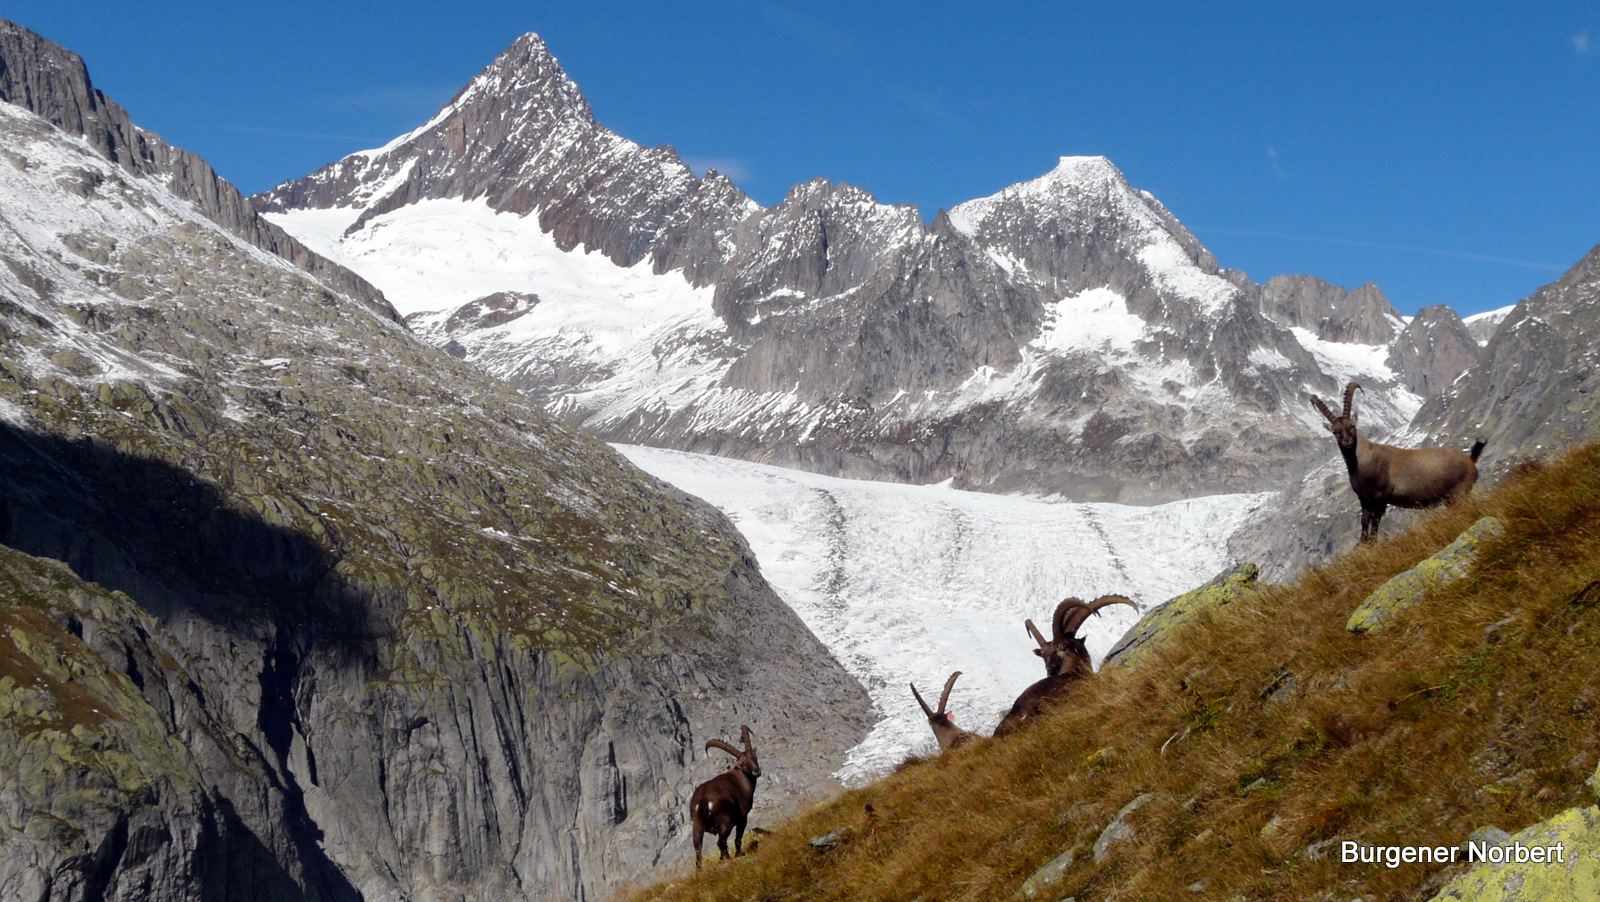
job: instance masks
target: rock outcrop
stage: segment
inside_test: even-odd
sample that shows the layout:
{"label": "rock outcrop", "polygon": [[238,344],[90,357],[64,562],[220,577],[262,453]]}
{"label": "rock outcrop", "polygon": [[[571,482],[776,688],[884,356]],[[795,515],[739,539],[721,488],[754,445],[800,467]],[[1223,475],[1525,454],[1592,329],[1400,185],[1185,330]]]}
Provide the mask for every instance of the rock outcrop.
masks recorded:
{"label": "rock outcrop", "polygon": [[1555,448],[1593,437],[1600,426],[1600,354],[1595,339],[1600,333],[1600,249],[1596,247],[1557,281],[1545,286],[1515,306],[1481,352],[1480,360],[1446,391],[1426,402],[1418,413],[1410,430],[1422,436],[1487,440],[1483,458],[1490,466],[1519,458],[1542,456]]}
{"label": "rock outcrop", "polygon": [[1168,600],[1148,610],[1134,626],[1128,630],[1106,655],[1103,665],[1125,666],[1137,658],[1143,650],[1162,640],[1169,630],[1200,613],[1232,602],[1257,586],[1260,569],[1254,563],[1240,562],[1214,577],[1198,588]]}
{"label": "rock outcrop", "polygon": [[1354,633],[1381,632],[1424,598],[1428,592],[1467,575],[1483,542],[1496,536],[1504,529],[1504,522],[1494,516],[1480,519],[1444,548],[1405,571],[1391,578],[1371,593],[1352,613],[1347,623],[1347,629]]}
{"label": "rock outcrop", "polygon": [[1411,320],[1391,347],[1387,361],[1389,366],[1402,375],[1402,382],[1419,397],[1427,398],[1440,394],[1459,375],[1479,357],[1480,345],[1473,334],[1454,311],[1442,304],[1421,309]]}
{"label": "rock outcrop", "polygon": [[0,19],[0,100],[29,110],[72,135],[82,137],[92,148],[131,174],[157,177],[176,195],[188,201],[213,221],[262,250],[283,257],[335,290],[362,301],[373,311],[398,320],[398,315],[379,291],[357,274],[313,252],[261,216],[234,186],[223,179],[199,156],[171,146],[155,134],[136,126],[123,108],[94,88],[82,58],[18,25]]}
{"label": "rock outcrop", "polygon": [[1377,286],[1369,283],[1348,291],[1316,277],[1307,275],[1280,275],[1270,279],[1260,287],[1262,312],[1271,319],[1284,325],[1306,329],[1322,340],[1371,345],[1387,345],[1402,331],[1404,324],[1399,314]]}
{"label": "rock outcrop", "polygon": [[[1483,862],[1446,885],[1430,902],[1541,902],[1545,900],[1580,900],[1600,897],[1600,805],[1570,809],[1512,835],[1499,850],[1510,859],[1502,862]],[[1516,861],[1516,848],[1527,850],[1538,847],[1541,861]],[[1550,860],[1557,854],[1561,860]]]}
{"label": "rock outcrop", "polygon": [[97,147],[10,103],[0,106],[0,551],[0,897],[36,899],[588,899],[683,854],[688,793],[724,764],[701,753],[705,740],[753,728],[768,771],[757,804],[769,818],[821,788],[868,725],[868,699],[763,581],[747,547],[721,514],[638,471],[602,444],[561,424],[502,384],[416,340],[397,323],[221,229],[171,188],[166,175],[112,163]]}

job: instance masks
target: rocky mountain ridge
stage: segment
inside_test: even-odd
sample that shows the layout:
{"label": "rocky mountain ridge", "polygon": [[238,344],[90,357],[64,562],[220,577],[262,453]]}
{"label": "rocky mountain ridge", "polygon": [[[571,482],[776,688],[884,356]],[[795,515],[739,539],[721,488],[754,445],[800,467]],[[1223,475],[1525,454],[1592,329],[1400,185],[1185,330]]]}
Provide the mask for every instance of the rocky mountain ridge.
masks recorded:
{"label": "rocky mountain ridge", "polygon": [[381,293],[363,278],[315,253],[263,218],[233,185],[224,180],[199,156],[173,147],[156,135],[135,125],[125,110],[94,87],[81,57],[12,22],[0,19],[0,99],[35,113],[70,134],[83,137],[96,151],[131,174],[159,177],[170,191],[190,202],[207,217],[253,245],[292,262],[332,288],[357,299],[383,315],[398,318]]}
{"label": "rocky mountain ridge", "polygon": [[[267,218],[383,286],[420,334],[605,438],[723,454],[841,474],[1050,493],[1091,500],[1155,501],[1210,492],[1247,490],[1300,473],[1320,441],[1302,398],[1307,390],[1333,394],[1351,377],[1370,387],[1372,425],[1398,428],[1458,359],[1447,327],[1418,327],[1401,354],[1390,353],[1406,326],[1375,288],[1347,292],[1307,278],[1258,285],[1219,264],[1166,208],[1101,157],[1068,157],[1046,175],[945,211],[926,225],[914,209],[881,204],[860,188],[819,180],[796,186],[774,207],[761,208],[719,174],[696,178],[669,147],[642,148],[606,130],[538,36],[527,34],[485,69],[430,121],[379,149],[361,152],[251,199]],[[485,319],[477,313],[489,297],[512,292],[540,301]]]}
{"label": "rocky mountain ridge", "polygon": [[[869,723],[868,699],[763,581],[748,549],[723,516],[638,471],[600,443],[556,421],[503,385],[421,343],[379,309],[341,294],[212,222],[158,172],[134,171],[22,107],[0,102],[0,546],[0,823],[0,897],[36,899],[588,899],[686,852],[685,807],[692,787],[724,766],[703,742],[752,726],[769,772],[757,800],[768,818],[822,787]],[[7,68],[13,85],[53,83]]]}

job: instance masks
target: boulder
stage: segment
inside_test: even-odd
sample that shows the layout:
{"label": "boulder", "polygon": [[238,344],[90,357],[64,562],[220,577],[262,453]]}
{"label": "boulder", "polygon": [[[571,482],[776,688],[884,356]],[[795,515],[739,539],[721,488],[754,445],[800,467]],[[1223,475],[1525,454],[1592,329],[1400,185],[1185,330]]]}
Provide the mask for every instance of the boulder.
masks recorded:
{"label": "boulder", "polygon": [[1429,591],[1462,577],[1468,573],[1484,540],[1500,534],[1504,528],[1504,522],[1494,517],[1484,517],[1476,522],[1441,551],[1387,581],[1364,600],[1352,614],[1347,623],[1348,631],[1358,633],[1380,631],[1403,612],[1419,603]]}
{"label": "boulder", "polygon": [[1259,568],[1254,563],[1240,562],[1190,592],[1177,596],[1147,611],[1144,615],[1107,654],[1104,663],[1124,665],[1137,657],[1137,653],[1180,622],[1190,618],[1197,612],[1230,603],[1255,586],[1259,575]]}

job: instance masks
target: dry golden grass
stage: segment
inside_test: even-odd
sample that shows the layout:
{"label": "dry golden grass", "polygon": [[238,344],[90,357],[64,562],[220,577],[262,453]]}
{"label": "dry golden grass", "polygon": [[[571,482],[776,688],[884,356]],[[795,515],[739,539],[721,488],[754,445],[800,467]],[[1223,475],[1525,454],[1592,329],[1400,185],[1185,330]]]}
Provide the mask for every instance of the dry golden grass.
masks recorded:
{"label": "dry golden grass", "polygon": [[[1197,618],[1129,669],[1108,669],[1035,727],[1003,741],[982,741],[835,799],[763,838],[759,851],[731,863],[710,861],[702,873],[637,891],[633,900],[980,900],[1009,898],[1037,867],[1071,848],[1077,861],[1047,897],[1089,900],[1216,899],[1427,899],[1453,872],[1448,866],[1340,864],[1334,839],[1379,844],[1456,845],[1481,825],[1517,829],[1590,799],[1583,785],[1600,751],[1600,445],[1588,445],[1557,461],[1527,466],[1471,503],[1417,519],[1409,529],[1344,555],[1287,587],[1269,588]],[[1484,513],[1506,519],[1507,531],[1485,545],[1472,575],[1436,592],[1386,632],[1365,637],[1345,632],[1346,617],[1376,586],[1438,550]],[[1091,845],[1119,809],[1144,792],[1153,799],[1131,816],[1138,835],[1093,863]],[[808,847],[807,839],[842,827],[851,831],[843,845],[823,855]],[[1309,854],[1318,842],[1333,846],[1325,857]]]}

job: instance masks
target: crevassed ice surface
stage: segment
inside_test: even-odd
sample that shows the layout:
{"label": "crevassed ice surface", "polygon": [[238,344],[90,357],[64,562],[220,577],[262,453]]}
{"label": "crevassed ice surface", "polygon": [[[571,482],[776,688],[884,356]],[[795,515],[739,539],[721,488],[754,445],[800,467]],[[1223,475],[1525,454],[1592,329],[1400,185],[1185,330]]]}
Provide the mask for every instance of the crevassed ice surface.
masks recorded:
{"label": "crevassed ice surface", "polygon": [[[1088,600],[1109,592],[1129,595],[1143,610],[1194,587],[1231,564],[1225,541],[1270,495],[1218,495],[1150,507],[1068,502],[960,491],[944,485],[922,486],[844,479],[686,452],[617,444],[616,449],[647,471],[723,509],[748,539],[769,582],[842,663],[871,693],[879,720],[865,740],[850,752],[838,776],[848,784],[886,773],[911,754],[931,754],[937,746],[907,684],[914,682],[932,705],[950,672],[963,671],[949,702],[958,726],[988,734],[1021,691],[1045,674],[1022,623],[1029,617],[1047,633],[1055,603],[1072,594]],[[1096,663],[1141,614],[1118,605],[1091,619],[1083,632]]]}

